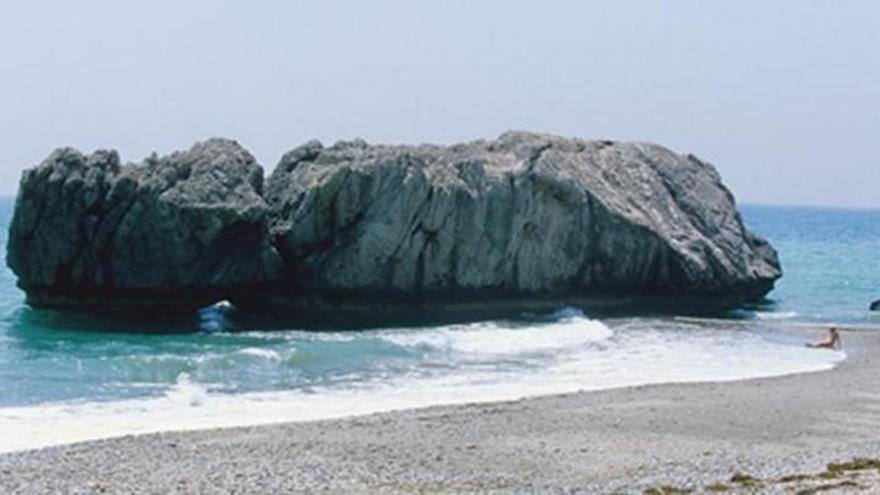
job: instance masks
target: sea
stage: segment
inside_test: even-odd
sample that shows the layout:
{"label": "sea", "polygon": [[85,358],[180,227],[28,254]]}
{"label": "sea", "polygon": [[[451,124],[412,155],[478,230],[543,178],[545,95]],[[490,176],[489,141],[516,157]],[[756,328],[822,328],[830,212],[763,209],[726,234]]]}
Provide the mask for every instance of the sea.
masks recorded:
{"label": "sea", "polygon": [[[735,380],[829,370],[847,358],[846,337],[843,350],[809,350],[798,327],[815,328],[818,340],[823,326],[880,327],[880,313],[867,311],[870,301],[880,298],[880,210],[865,210],[744,205],[740,209],[749,228],[768,238],[779,251],[785,275],[765,301],[711,315],[692,313],[685,307],[672,314],[638,313],[608,316],[587,313],[570,306],[543,314],[522,313],[519,317],[468,323],[361,329],[250,328],[225,301],[201,310],[189,320],[164,324],[162,330],[75,314],[29,308],[5,262],[0,270],[0,453],[137,433],[324,419],[435,405],[522,399],[535,396],[661,383]],[[14,200],[0,199],[0,242],[4,247]]]}

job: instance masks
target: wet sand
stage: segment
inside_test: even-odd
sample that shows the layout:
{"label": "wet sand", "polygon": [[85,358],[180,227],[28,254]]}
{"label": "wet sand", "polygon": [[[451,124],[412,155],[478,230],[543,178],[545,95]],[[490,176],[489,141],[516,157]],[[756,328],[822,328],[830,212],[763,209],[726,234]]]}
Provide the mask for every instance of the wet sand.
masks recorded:
{"label": "wet sand", "polygon": [[[668,384],[524,399],[510,402],[434,407],[335,420],[188,432],[173,432],[95,441],[0,456],[0,493],[448,493],[474,492],[526,493],[672,493],[672,488],[699,492],[726,489],[727,493],[790,493],[818,488],[870,493],[880,490],[880,472],[874,464],[844,465],[840,471],[828,470],[828,463],[858,458],[880,458],[880,329],[844,330],[843,336],[849,358],[832,371],[724,383]],[[822,336],[819,329],[793,330],[814,338]]]}

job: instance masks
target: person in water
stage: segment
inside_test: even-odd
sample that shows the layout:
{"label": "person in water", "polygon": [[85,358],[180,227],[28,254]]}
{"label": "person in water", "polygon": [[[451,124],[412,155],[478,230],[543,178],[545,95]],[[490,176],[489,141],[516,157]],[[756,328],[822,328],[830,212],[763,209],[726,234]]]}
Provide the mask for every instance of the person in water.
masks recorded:
{"label": "person in water", "polygon": [[828,331],[828,335],[825,340],[815,343],[807,343],[806,346],[813,348],[820,348],[835,349],[841,347],[841,341],[839,333],[836,327],[831,327]]}

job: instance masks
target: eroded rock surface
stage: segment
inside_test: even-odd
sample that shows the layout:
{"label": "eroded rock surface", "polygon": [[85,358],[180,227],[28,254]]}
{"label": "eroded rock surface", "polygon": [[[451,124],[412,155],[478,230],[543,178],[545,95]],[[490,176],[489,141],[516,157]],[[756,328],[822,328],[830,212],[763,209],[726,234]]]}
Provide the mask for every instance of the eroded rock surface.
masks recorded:
{"label": "eroded rock surface", "polygon": [[437,293],[472,290],[490,293],[528,293],[611,290],[632,293],[760,296],[781,275],[777,255],[767,242],[746,231],[732,197],[713,167],[692,156],[682,156],[654,144],[580,140],[513,131],[496,140],[449,146],[371,146],[362,141],[342,142],[326,149],[315,141],[287,153],[270,178],[265,196],[275,210],[277,247],[287,262],[290,283],[300,286],[303,292],[407,293]]}
{"label": "eroded rock surface", "polygon": [[10,229],[7,260],[32,305],[65,307],[162,305],[187,307],[215,300],[220,296],[257,287],[281,274],[281,261],[268,239],[269,207],[262,198],[263,174],[254,157],[234,141],[215,139],[194,145],[190,150],[159,158],[154,155],[138,165],[121,165],[116,151],[99,151],[87,156],[70,148],[57,149],[43,163],[23,174]]}
{"label": "eroded rock surface", "polygon": [[764,295],[782,273],[773,247],[745,229],[731,196],[713,167],[690,155],[681,155],[654,144],[580,140],[513,131],[493,140],[446,146],[382,146],[353,140],[326,147],[314,141],[286,153],[263,189],[262,170],[251,155],[234,141],[214,139],[160,159],[154,156],[137,165],[122,166],[115,151],[98,151],[89,156],[63,148],[23,175],[9,236],[8,261],[32,305],[80,308],[141,305],[194,305],[221,299],[342,295],[368,300],[392,294],[435,301],[452,296],[499,298],[554,294],[692,295],[741,301]]}

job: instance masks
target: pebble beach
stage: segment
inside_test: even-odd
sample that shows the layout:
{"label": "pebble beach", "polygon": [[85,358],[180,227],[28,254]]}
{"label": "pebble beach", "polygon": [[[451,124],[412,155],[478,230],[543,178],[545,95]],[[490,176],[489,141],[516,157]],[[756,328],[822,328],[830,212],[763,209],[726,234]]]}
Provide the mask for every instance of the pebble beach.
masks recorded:
{"label": "pebble beach", "polygon": [[[880,488],[877,466],[870,461],[880,457],[880,385],[880,334],[870,329],[846,329],[843,333],[848,359],[830,371],[731,382],[657,385],[531,398],[508,402],[432,407],[332,420],[252,427],[130,436],[0,455],[0,490],[4,493],[603,493],[798,493],[816,489],[871,493]],[[792,329],[807,339],[821,334],[821,328]]]}

